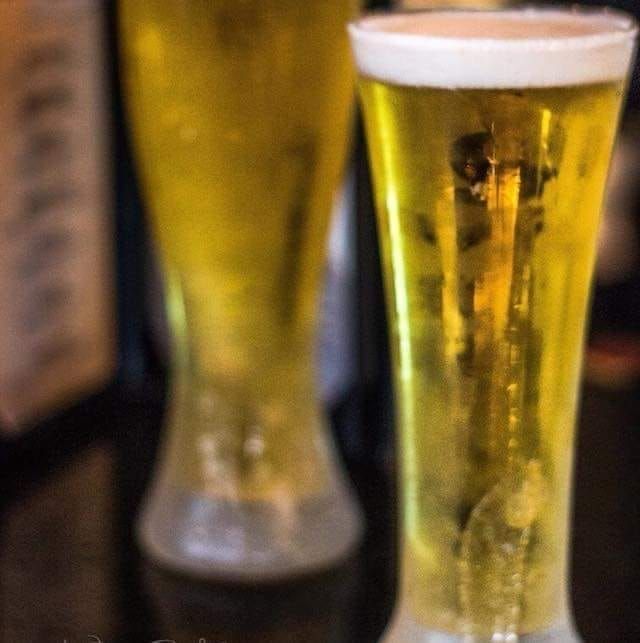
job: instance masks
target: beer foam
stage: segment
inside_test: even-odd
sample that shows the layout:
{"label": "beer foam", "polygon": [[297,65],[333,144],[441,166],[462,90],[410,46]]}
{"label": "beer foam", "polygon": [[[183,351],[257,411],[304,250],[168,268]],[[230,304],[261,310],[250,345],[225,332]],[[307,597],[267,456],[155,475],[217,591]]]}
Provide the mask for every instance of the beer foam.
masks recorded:
{"label": "beer foam", "polygon": [[579,85],[620,80],[624,78],[635,49],[637,30],[634,20],[622,12],[528,8],[520,10],[494,11],[439,11],[374,14],[352,23],[349,28],[357,66],[362,75],[398,85],[451,88],[534,88]]}

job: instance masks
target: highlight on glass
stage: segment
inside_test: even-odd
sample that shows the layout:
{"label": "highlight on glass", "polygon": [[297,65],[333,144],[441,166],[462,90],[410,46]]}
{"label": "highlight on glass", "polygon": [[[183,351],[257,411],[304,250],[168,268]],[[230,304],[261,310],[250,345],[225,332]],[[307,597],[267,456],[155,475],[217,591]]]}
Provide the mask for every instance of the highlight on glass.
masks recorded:
{"label": "highlight on glass", "polygon": [[170,411],[162,459],[142,513],[139,532],[145,552],[165,565],[194,575],[254,581],[294,575],[330,565],[351,552],[361,531],[360,514],[339,463],[317,399],[314,360],[319,295],[330,212],[347,153],[354,79],[345,24],[356,15],[356,0],[263,1],[121,0],[119,18],[126,97],[141,180],[165,279],[173,343]]}
{"label": "highlight on glass", "polygon": [[374,182],[392,345],[401,468],[402,551],[399,605],[385,641],[414,642],[577,641],[566,596],[572,458],[583,345],[599,220],[610,158],[636,38],[636,24],[622,12],[529,8],[485,13],[444,11],[370,15],[350,24]]}

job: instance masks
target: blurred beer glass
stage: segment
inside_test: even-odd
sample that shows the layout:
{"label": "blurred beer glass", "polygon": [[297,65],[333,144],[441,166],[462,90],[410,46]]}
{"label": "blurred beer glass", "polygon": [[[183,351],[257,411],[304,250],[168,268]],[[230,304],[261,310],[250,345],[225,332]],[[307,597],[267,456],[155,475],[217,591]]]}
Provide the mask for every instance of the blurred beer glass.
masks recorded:
{"label": "blurred beer glass", "polygon": [[141,517],[140,537],[147,552],[165,565],[197,575],[255,581],[309,571],[342,558],[357,543],[361,518],[337,461],[317,400],[313,364],[319,288],[323,267],[329,214],[346,155],[353,79],[345,23],[356,15],[356,0],[217,0],[120,0],[120,18],[126,94],[143,187],[167,285],[168,312],[173,334],[172,390],[167,437],[162,459]]}
{"label": "blurred beer glass", "polygon": [[400,437],[403,538],[400,601],[387,641],[419,642],[476,641],[576,641],[566,600],[568,524],[574,426],[583,343],[601,202],[636,33],[632,19],[614,12],[527,9],[501,12],[430,12],[367,17],[351,25],[373,175],[387,292]]}

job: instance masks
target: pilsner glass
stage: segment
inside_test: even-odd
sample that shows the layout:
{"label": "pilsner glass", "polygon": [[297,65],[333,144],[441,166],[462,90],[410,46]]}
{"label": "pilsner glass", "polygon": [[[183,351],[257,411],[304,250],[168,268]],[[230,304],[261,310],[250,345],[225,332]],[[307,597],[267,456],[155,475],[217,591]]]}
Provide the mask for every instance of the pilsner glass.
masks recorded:
{"label": "pilsner glass", "polygon": [[121,0],[119,13],[126,94],[143,187],[166,281],[169,320],[173,335],[172,386],[168,433],[160,465],[142,512],[139,533],[145,551],[165,565],[197,575],[252,581],[297,574],[327,565],[346,555],[359,538],[360,515],[338,463],[317,402],[313,364],[318,297],[329,213],[345,160],[353,83],[345,24],[357,14],[354,0]]}
{"label": "pilsner glass", "polygon": [[350,31],[358,69],[378,214],[391,331],[398,416],[403,521],[400,599],[387,641],[419,642],[576,641],[567,602],[567,550],[574,427],[585,326],[601,202],[636,31],[632,20],[619,13],[530,9],[499,12],[428,12],[371,16],[351,24]]}

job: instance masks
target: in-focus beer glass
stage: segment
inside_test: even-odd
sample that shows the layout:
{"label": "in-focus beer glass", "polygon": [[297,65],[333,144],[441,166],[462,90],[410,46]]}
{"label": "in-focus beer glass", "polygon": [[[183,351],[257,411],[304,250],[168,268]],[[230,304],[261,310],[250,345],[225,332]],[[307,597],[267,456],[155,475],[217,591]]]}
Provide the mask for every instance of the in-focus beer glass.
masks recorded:
{"label": "in-focus beer glass", "polygon": [[360,529],[359,513],[338,463],[317,401],[313,363],[318,298],[329,213],[345,159],[354,83],[345,24],[357,14],[354,0],[120,0],[120,20],[126,96],[143,189],[166,281],[169,319],[173,335],[172,388],[168,432],[160,466],[141,515],[140,534],[145,551],[166,565],[195,575],[258,581],[305,572],[334,563],[354,546]]}
{"label": "in-focus beer glass", "polygon": [[386,640],[403,642],[576,641],[567,604],[567,550],[574,427],[584,335],[601,201],[636,32],[634,21],[619,13],[528,9],[503,12],[430,12],[368,16],[349,26],[357,64],[375,191],[390,319],[398,419],[402,500],[402,556],[399,606]]}

